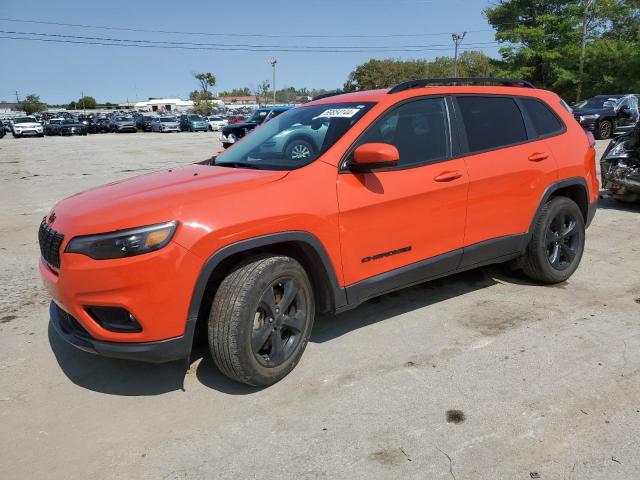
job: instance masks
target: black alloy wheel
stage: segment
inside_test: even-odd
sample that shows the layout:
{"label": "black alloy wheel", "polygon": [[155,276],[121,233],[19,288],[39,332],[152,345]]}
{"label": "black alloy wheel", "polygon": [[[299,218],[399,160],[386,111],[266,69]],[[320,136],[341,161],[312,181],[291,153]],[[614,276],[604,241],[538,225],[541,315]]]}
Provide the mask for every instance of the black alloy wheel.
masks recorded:
{"label": "black alloy wheel", "polygon": [[252,349],[255,357],[261,365],[268,367],[275,367],[279,366],[289,359],[301,341],[303,332],[308,320],[307,299],[296,280],[292,278],[284,278],[278,280],[270,285],[263,294],[254,317],[252,333]]}

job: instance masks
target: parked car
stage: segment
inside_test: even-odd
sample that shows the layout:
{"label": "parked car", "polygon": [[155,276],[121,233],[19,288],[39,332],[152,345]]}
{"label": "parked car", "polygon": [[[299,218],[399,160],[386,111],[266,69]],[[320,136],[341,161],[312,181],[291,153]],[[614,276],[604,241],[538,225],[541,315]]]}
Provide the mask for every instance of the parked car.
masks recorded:
{"label": "parked car", "polygon": [[132,117],[120,115],[115,115],[110,118],[110,125],[111,131],[116,133],[131,132],[136,132],[137,130],[136,125]]}
{"label": "parked car", "polygon": [[[286,376],[297,365],[310,337],[316,312],[342,312],[376,296],[428,280],[490,264],[510,261],[535,283],[550,284],[566,281],[578,268],[585,246],[585,230],[595,214],[599,189],[595,165],[595,145],[553,92],[532,88],[520,80],[493,79],[501,86],[486,86],[487,79],[462,79],[467,85],[442,86],[442,80],[415,80],[387,90],[362,91],[324,98],[284,112],[214,159],[113,183],[77,194],[57,203],[40,224],[40,274],[53,300],[50,309],[52,327],[63,339],[81,349],[103,355],[157,362],[179,360],[188,365],[195,332],[205,330],[214,362],[225,376],[252,385],[271,385]],[[285,131],[296,130],[325,137],[308,156],[297,157],[259,153]]]}
{"label": "parked car", "polygon": [[106,133],[111,131],[110,122],[108,118],[93,118],[91,122],[88,127],[89,133]]}
{"label": "parked car", "polygon": [[222,128],[220,139],[224,148],[228,148],[246,135],[258,126],[276,117],[292,107],[267,107],[255,110],[251,117],[245,122],[230,124]]}
{"label": "parked car", "polygon": [[244,122],[247,118],[243,115],[230,115],[227,120],[227,124],[229,125]]}
{"label": "parked car", "polygon": [[13,137],[18,138],[25,136],[32,136],[43,137],[44,135],[42,126],[34,117],[30,116],[23,117],[17,117],[11,120]]}
{"label": "parked car", "polygon": [[151,124],[152,131],[157,132],[181,132],[180,123],[176,117],[168,116],[163,116],[161,117],[154,117]]}
{"label": "parked car", "polygon": [[6,134],[4,126],[1,122],[0,125],[0,138],[3,138],[5,135]]}
{"label": "parked car", "polygon": [[[573,108],[573,114],[577,121],[587,130],[592,132],[597,139],[606,139],[611,138],[616,131],[628,131],[632,129],[635,123],[631,118],[628,108],[625,108],[625,103],[629,101],[629,95],[599,95],[577,103]],[[637,99],[640,95],[631,95],[633,97]]]}
{"label": "parked car", "polygon": [[607,191],[610,196],[621,202],[640,202],[640,121],[632,131],[618,137],[611,141],[600,162],[602,188]]}
{"label": "parked car", "polygon": [[1,123],[0,127],[5,133],[11,133],[12,131],[11,121],[8,119],[4,119],[6,120],[2,120],[2,125]]}
{"label": "parked car", "polygon": [[193,114],[181,116],[180,121],[180,127],[182,131],[188,131],[192,132],[203,131],[208,131],[209,127],[208,123],[202,116]]}
{"label": "parked car", "polygon": [[52,118],[46,122],[43,127],[44,131],[44,135],[51,136],[59,135],[59,128],[62,123],[65,119],[63,118]]}
{"label": "parked car", "polygon": [[146,115],[138,117],[137,126],[140,129],[146,132],[148,132],[152,131],[152,123],[154,118],[158,118],[149,115]]}
{"label": "parked car", "polygon": [[212,131],[218,131],[225,126],[228,125],[228,120],[227,120],[220,116],[210,116],[206,118],[209,125],[209,130]]}
{"label": "parked car", "polygon": [[72,119],[65,119],[57,126],[57,134],[63,136],[80,135],[84,136],[87,135],[88,130],[86,125],[76,120]]}

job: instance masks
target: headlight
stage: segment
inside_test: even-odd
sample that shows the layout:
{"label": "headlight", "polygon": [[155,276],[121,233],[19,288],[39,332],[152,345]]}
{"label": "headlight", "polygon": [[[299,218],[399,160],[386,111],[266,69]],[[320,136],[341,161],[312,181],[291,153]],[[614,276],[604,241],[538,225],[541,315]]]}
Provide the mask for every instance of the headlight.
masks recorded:
{"label": "headlight", "polygon": [[593,114],[589,115],[584,115],[580,116],[580,120],[581,122],[587,120],[596,120],[601,117],[600,116],[599,114]]}
{"label": "headlight", "polygon": [[65,252],[82,254],[97,260],[122,258],[147,253],[161,249],[169,243],[175,232],[178,223],[173,221],[166,223],[102,234],[74,237],[66,247]]}

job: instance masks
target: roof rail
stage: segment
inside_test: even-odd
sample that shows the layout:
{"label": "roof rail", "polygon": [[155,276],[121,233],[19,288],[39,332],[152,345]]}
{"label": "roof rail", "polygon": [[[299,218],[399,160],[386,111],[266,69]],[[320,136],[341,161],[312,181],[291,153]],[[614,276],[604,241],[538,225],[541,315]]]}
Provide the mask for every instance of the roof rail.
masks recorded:
{"label": "roof rail", "polygon": [[458,77],[454,78],[440,78],[420,79],[404,82],[395,86],[388,91],[388,94],[392,94],[414,88],[422,87],[430,85],[453,84],[467,84],[471,83],[476,84],[498,84],[505,86],[527,88],[536,88],[533,84],[525,80],[504,78],[486,77],[470,77],[466,78],[462,77]]}
{"label": "roof rail", "polygon": [[315,96],[312,99],[312,101],[315,101],[321,99],[338,95],[345,93],[345,92],[338,90],[337,91],[331,92],[326,93]]}

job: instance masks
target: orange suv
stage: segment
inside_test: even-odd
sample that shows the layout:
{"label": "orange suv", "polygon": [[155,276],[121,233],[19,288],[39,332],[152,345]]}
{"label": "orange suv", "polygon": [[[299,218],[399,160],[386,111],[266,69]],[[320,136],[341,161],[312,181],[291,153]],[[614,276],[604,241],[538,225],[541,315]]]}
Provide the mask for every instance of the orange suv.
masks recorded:
{"label": "orange suv", "polygon": [[518,80],[483,78],[479,79],[431,79],[406,82],[389,90],[365,91],[324,97],[289,111],[264,124],[224,153],[200,163],[148,174],[85,191],[59,202],[39,226],[40,271],[53,300],[50,310],[52,325],[63,338],[80,349],[108,356],[157,362],[181,360],[188,362],[197,325],[207,331],[211,353],[219,369],[228,377],[253,385],[272,385],[290,372],[299,361],[309,339],[316,313],[348,310],[373,297],[420,282],[493,263],[512,261],[530,278],[541,283],[563,282],[575,272],[583,253],[586,229],[595,213],[598,190],[594,145],[557,95]]}

